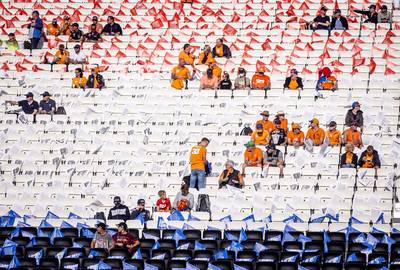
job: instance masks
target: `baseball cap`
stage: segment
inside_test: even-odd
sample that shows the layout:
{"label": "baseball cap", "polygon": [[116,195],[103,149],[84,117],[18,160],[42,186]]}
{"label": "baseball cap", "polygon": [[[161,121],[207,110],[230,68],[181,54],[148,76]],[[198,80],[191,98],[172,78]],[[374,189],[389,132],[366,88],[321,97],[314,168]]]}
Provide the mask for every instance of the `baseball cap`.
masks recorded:
{"label": "baseball cap", "polygon": [[47,91],[46,91],[41,94],[43,97],[47,96],[51,96],[51,94]]}
{"label": "baseball cap", "polygon": [[257,130],[263,130],[263,125],[261,124],[257,124],[256,127]]}
{"label": "baseball cap", "polygon": [[357,101],[352,103],[352,108],[359,107],[362,105]]}
{"label": "baseball cap", "polygon": [[73,23],[72,26],[75,27],[79,27],[79,24],[77,23]]}
{"label": "baseball cap", "polygon": [[292,127],[293,131],[295,129],[300,129],[300,125],[297,123],[292,123]]}
{"label": "baseball cap", "polygon": [[35,95],[31,92],[28,92],[28,94],[27,92],[25,96],[28,97],[32,97]]}
{"label": "baseball cap", "polygon": [[312,123],[316,125],[319,125],[319,120],[317,118],[312,118],[314,119],[310,120],[310,123]]}
{"label": "baseball cap", "polygon": [[250,141],[245,144],[243,145],[248,148],[249,147],[254,147],[255,145],[254,141]]}
{"label": "baseball cap", "polygon": [[341,10],[340,9],[336,9],[334,12],[334,14],[341,13]]}
{"label": "baseball cap", "polygon": [[119,196],[115,196],[113,201],[115,202],[113,203],[121,203],[121,198]]}
{"label": "baseball cap", "polygon": [[10,37],[14,36],[16,35],[12,32],[7,35]]}
{"label": "baseball cap", "polygon": [[329,9],[327,7],[323,6],[322,5],[321,10],[327,11]]}
{"label": "baseball cap", "polygon": [[263,111],[264,112],[260,113],[260,115],[265,116],[269,116],[269,111],[265,111],[267,110]]}
{"label": "baseball cap", "polygon": [[277,112],[276,116],[285,115],[284,111],[281,110]]}
{"label": "baseball cap", "polygon": [[335,121],[331,121],[328,126],[330,127],[334,127],[338,125],[337,124]]}
{"label": "baseball cap", "polygon": [[82,47],[78,44],[77,44],[73,47],[76,48],[80,48]]}
{"label": "baseball cap", "polygon": [[140,199],[137,201],[137,205],[145,204],[145,200],[144,199]]}

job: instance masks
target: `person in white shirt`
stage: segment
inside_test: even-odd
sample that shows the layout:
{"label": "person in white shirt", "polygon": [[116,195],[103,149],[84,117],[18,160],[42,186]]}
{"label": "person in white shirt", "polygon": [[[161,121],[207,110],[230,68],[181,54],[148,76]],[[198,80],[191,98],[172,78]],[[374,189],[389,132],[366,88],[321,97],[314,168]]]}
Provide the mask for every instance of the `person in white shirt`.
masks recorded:
{"label": "person in white shirt", "polygon": [[81,51],[81,46],[78,44],[74,46],[74,49],[72,53],[70,54],[69,59],[69,64],[88,64],[87,57],[84,52]]}

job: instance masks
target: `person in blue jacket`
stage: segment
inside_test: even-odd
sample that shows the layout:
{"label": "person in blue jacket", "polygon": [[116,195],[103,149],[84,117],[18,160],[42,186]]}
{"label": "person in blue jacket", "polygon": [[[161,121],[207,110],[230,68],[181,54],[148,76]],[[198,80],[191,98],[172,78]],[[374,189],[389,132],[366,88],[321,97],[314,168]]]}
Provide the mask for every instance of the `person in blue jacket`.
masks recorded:
{"label": "person in blue jacket", "polygon": [[32,31],[31,38],[31,48],[34,49],[38,49],[39,42],[42,34],[43,26],[43,22],[41,18],[39,16],[39,12],[35,10],[35,11],[32,12],[31,22],[29,26],[30,30]]}

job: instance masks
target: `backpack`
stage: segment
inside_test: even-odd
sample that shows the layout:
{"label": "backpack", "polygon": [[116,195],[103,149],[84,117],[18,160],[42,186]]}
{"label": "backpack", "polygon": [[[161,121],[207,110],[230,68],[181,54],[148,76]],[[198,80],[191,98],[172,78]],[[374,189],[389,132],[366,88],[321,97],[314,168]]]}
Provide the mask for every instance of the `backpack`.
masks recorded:
{"label": "backpack", "polygon": [[25,42],[24,40],[23,47],[24,49],[29,50],[31,49],[31,42],[27,40]]}
{"label": "backpack", "polygon": [[65,115],[66,115],[66,111],[64,107],[62,106],[58,107],[57,106],[56,114]]}
{"label": "backpack", "polygon": [[201,212],[210,212],[210,202],[209,195],[205,194],[199,194],[197,204],[196,211]]}
{"label": "backpack", "polygon": [[253,130],[249,127],[244,127],[240,133],[240,136],[250,136],[253,132]]}

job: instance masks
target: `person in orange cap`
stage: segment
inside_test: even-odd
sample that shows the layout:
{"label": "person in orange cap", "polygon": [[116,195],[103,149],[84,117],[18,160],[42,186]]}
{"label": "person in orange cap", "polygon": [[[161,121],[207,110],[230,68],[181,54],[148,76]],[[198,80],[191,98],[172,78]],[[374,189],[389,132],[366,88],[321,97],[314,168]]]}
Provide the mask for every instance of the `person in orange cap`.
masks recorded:
{"label": "person in orange cap", "polygon": [[268,121],[269,116],[269,112],[267,111],[263,111],[263,112],[259,114],[262,116],[262,119],[258,120],[255,125],[262,124],[264,129],[265,130],[269,133],[271,133],[271,131],[275,129],[275,125],[269,119]]}
{"label": "person in orange cap", "polygon": [[325,133],[323,129],[319,127],[319,120],[315,118],[313,118],[310,122],[310,127],[307,132],[306,139],[311,140],[314,146],[319,146],[323,144],[325,136]]}
{"label": "person in orange cap", "polygon": [[205,45],[202,52],[200,53],[197,65],[209,65],[215,61],[215,60],[211,51],[211,47],[209,45]]}
{"label": "person in orange cap", "polygon": [[262,124],[257,124],[256,126],[256,130],[254,131],[253,132],[251,136],[252,140],[257,145],[265,145],[269,144],[269,132],[265,130],[264,129]]}
{"label": "person in orange cap", "polygon": [[196,57],[192,54],[192,48],[190,44],[184,44],[183,50],[179,53],[179,57],[178,55],[179,60],[184,60],[185,65],[194,65],[194,61]]}
{"label": "person in orange cap", "polygon": [[265,68],[261,66],[259,67],[257,67],[257,71],[256,74],[253,75],[251,84],[251,88],[257,90],[270,90],[271,86],[270,79],[270,77],[264,74],[265,72]]}
{"label": "person in orange cap", "polygon": [[301,131],[300,126],[298,123],[292,123],[291,128],[292,126],[292,130],[288,132],[287,139],[288,146],[289,145],[291,145],[296,147],[305,145],[304,144],[304,140],[305,136],[303,131]]}

